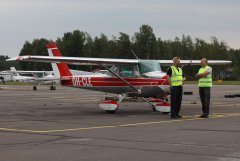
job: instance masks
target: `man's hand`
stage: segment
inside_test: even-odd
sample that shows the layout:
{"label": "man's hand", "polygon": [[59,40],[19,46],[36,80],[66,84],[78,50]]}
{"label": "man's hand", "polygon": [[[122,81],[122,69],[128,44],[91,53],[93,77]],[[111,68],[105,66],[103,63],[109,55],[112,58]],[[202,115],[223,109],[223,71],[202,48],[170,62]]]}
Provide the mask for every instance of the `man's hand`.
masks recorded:
{"label": "man's hand", "polygon": [[171,88],[171,80],[169,75],[168,74],[166,78],[167,80],[167,81]]}
{"label": "man's hand", "polygon": [[207,71],[201,74],[196,74],[196,78],[199,79],[204,77],[208,77],[206,76],[210,73]]}
{"label": "man's hand", "polygon": [[199,76],[202,74],[196,74],[196,78],[198,81],[201,77]]}
{"label": "man's hand", "polygon": [[185,84],[185,80],[188,78],[184,77],[183,78],[182,84],[184,85]]}

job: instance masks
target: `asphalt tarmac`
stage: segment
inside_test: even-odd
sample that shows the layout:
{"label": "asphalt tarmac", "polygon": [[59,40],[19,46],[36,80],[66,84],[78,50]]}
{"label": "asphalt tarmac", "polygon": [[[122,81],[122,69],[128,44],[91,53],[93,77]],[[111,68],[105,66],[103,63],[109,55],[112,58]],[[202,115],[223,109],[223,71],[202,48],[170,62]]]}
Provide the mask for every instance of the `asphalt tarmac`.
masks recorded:
{"label": "asphalt tarmac", "polygon": [[201,106],[196,85],[185,85],[184,91],[192,91],[194,95],[184,95],[183,99],[181,115],[185,118],[176,120],[170,119],[168,115],[163,115],[159,112],[154,112],[147,103],[141,102],[124,102],[120,105],[120,109],[114,114],[107,114],[102,110],[98,108],[98,101],[105,97],[105,93],[62,87],[58,86],[56,91],[51,91],[45,86],[40,86],[37,91],[32,91],[32,87],[28,86],[0,86],[0,160],[3,161],[161,161],[236,161],[240,161],[240,97],[230,98],[225,98],[225,94],[232,94],[240,92],[240,86],[213,86],[212,92],[210,112],[211,112],[210,118],[206,119],[200,119],[201,110]]}

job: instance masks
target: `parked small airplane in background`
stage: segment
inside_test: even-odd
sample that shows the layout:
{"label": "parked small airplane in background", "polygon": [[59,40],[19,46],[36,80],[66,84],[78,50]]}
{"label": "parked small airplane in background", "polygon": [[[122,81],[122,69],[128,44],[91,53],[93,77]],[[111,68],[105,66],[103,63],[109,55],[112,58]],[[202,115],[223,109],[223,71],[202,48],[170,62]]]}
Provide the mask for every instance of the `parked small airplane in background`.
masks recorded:
{"label": "parked small airplane in background", "polygon": [[4,85],[6,81],[12,81],[12,73],[10,73],[6,71],[0,71],[0,83],[1,81]]}
{"label": "parked small airplane in background", "polygon": [[10,71],[7,72],[12,73],[13,81],[22,82],[28,82],[33,84],[33,90],[37,90],[37,86],[44,85],[51,85],[50,88],[50,90],[54,90],[57,88],[54,85],[54,84],[59,83],[59,79],[56,79],[54,76],[54,75],[53,71],[30,71],[16,70],[15,67],[10,67]]}
{"label": "parked small airplane in background", "polygon": [[[131,97],[138,97],[150,104],[152,109],[162,112],[170,112],[170,104],[167,98],[170,92],[170,87],[166,79],[166,73],[163,72],[160,65],[171,65],[173,60],[151,60],[129,59],[117,59],[97,58],[75,57],[63,57],[54,42],[47,45],[48,52],[50,56],[20,56],[6,60],[9,61],[22,61],[41,62],[52,63],[53,70],[55,74],[55,77],[60,79],[63,86],[73,87],[106,92],[115,94],[119,94],[119,98],[111,97],[112,98],[107,97],[99,103],[99,107],[106,111],[108,113],[114,113],[118,108],[120,103],[126,96]],[[100,65],[105,68],[108,72],[104,73],[94,73],[79,75],[73,75],[66,64],[81,65]],[[208,64],[220,65],[231,64],[231,61],[214,60],[210,60]],[[186,64],[199,65],[201,60],[181,60],[181,64]]]}

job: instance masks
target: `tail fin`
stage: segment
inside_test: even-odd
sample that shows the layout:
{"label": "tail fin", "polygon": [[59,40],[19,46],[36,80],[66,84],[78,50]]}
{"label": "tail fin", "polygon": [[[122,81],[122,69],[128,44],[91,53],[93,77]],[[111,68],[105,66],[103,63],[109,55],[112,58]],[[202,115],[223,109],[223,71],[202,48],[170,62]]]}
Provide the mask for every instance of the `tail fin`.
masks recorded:
{"label": "tail fin", "polygon": [[[56,78],[60,78],[61,75],[61,77],[66,76],[72,76],[72,74],[69,69],[68,65],[64,63],[52,63],[52,67],[54,72],[54,75]],[[61,57],[62,55],[57,47],[55,43],[49,43],[51,44],[47,44],[46,46],[48,50],[49,56],[56,56]]]}
{"label": "tail fin", "polygon": [[10,67],[11,72],[16,72],[16,68],[14,67]]}
{"label": "tail fin", "polygon": [[18,75],[17,71],[15,67],[10,67],[10,71],[13,72],[13,76],[19,76],[19,73]]}

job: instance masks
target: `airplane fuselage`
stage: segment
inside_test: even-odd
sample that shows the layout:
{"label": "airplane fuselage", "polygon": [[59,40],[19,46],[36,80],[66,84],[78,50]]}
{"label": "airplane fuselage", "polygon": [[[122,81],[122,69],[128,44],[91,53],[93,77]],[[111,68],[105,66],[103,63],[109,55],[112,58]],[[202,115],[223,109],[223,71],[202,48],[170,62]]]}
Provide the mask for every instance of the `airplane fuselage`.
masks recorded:
{"label": "airplane fuselage", "polygon": [[[63,78],[68,79],[61,82],[63,86],[73,87],[77,88],[81,88],[91,90],[99,91],[118,94],[128,93],[134,96],[134,92],[137,96],[137,92],[122,80],[120,78],[114,77],[93,77],[89,76],[75,76],[65,77]],[[170,92],[168,82],[167,84],[166,78],[123,78],[142,93],[140,94],[144,97],[155,97],[160,95],[163,93],[168,93]]]}

